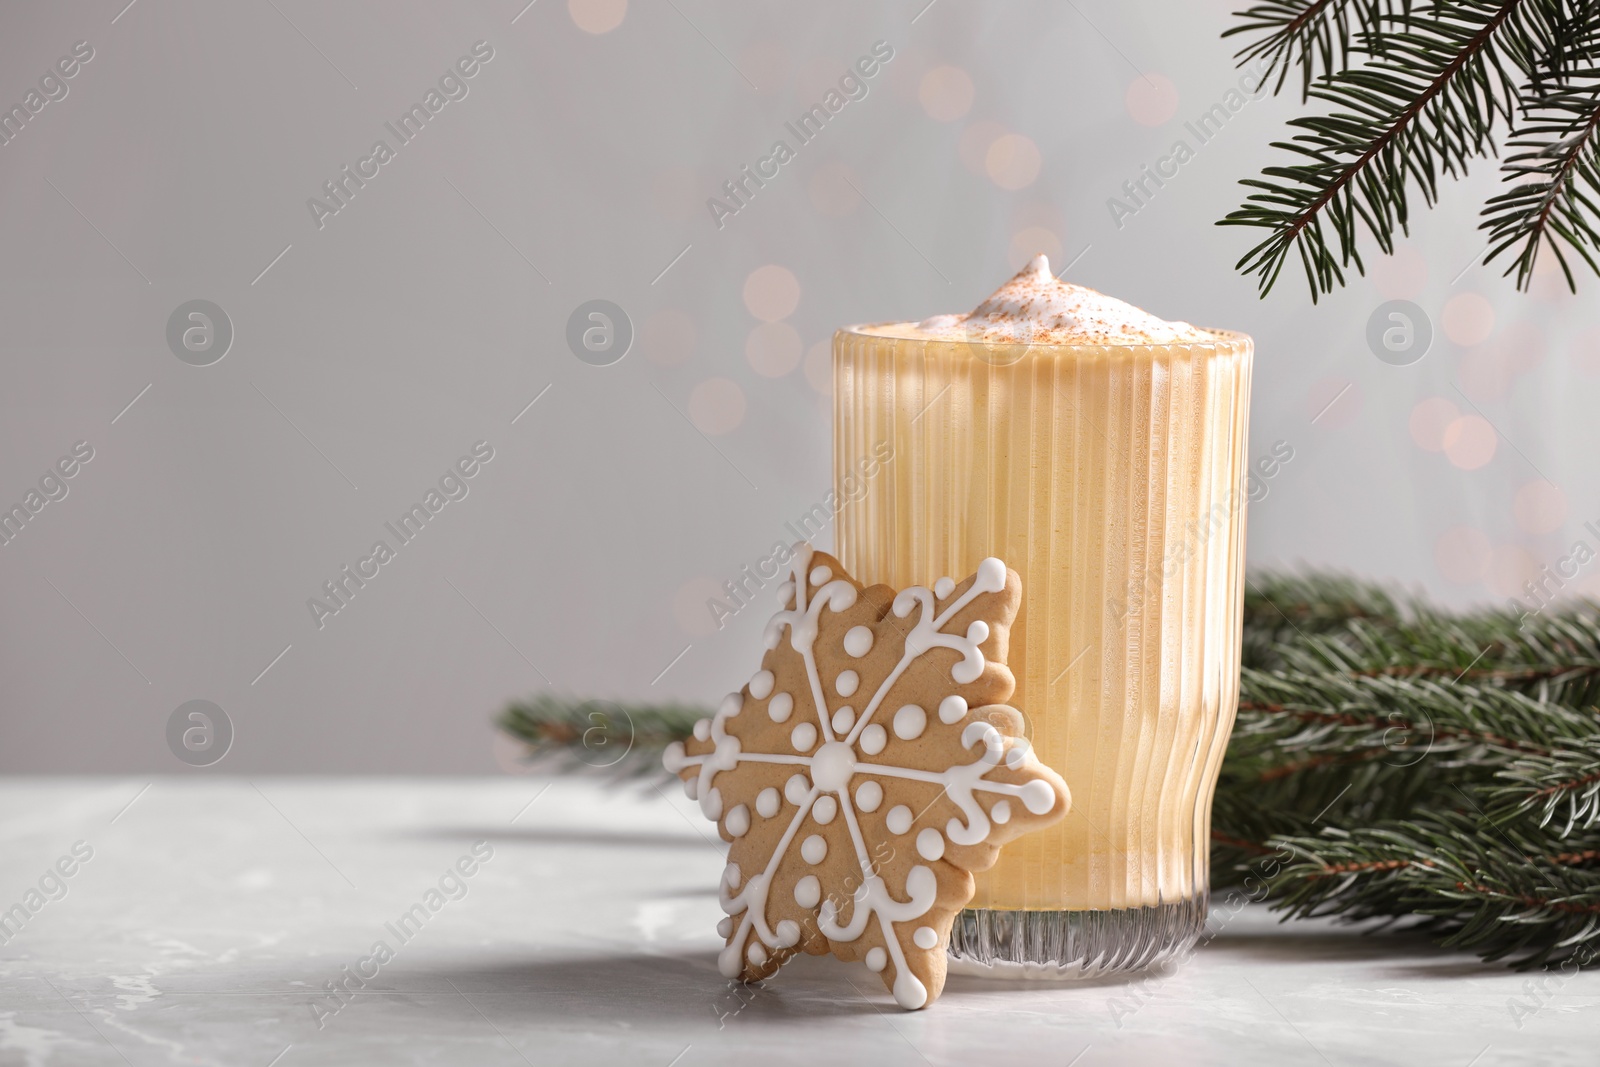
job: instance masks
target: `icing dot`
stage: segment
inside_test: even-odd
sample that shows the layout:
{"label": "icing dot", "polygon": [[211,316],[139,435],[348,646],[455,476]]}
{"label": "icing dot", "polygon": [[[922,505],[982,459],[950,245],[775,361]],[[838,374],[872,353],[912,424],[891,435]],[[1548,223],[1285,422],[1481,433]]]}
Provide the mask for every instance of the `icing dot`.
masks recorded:
{"label": "icing dot", "polygon": [[864,781],[857,789],[855,796],[857,805],[863,812],[872,812],[877,810],[883,799],[882,787],[875,781]]}
{"label": "icing dot", "polygon": [[830,568],[826,566],[819,566],[812,569],[809,575],[809,580],[812,585],[822,585],[829,581],[832,576],[832,572]]}
{"label": "icing dot", "polygon": [[742,875],[739,865],[735,863],[729,863],[725,867],[722,877],[723,884],[730,890],[736,890],[739,886]]}
{"label": "icing dot", "polygon": [[802,722],[795,727],[791,733],[791,741],[796,751],[807,752],[814,747],[817,737],[817,729],[811,722]]}
{"label": "icing dot", "polygon": [[1014,770],[1023,765],[1027,758],[1031,747],[1029,741],[1021,740],[1006,752],[1005,763],[1008,769]]}
{"label": "icing dot", "polygon": [[698,740],[703,742],[709,740],[711,732],[711,724],[709,719],[702,718],[696,721],[693,728],[694,737]]}
{"label": "icing dot", "polygon": [[722,800],[720,790],[716,787],[712,787],[707,794],[702,805],[702,809],[707,818],[714,820],[720,818],[722,814]]}
{"label": "icing dot", "polygon": [[947,725],[955,723],[965,716],[969,710],[967,701],[959,695],[946,696],[941,702],[938,711],[940,721]]}
{"label": "icing dot", "polygon": [[835,681],[836,691],[842,696],[848,697],[854,695],[859,685],[859,676],[854,670],[845,670],[838,675]]}
{"label": "icing dot", "polygon": [[896,736],[904,740],[913,740],[920,736],[924,730],[927,717],[925,711],[919,706],[909,704],[901,707],[896,713],[893,722],[893,726]]}
{"label": "icing dot", "polygon": [[699,781],[698,777],[690,777],[684,781],[684,791],[686,796],[692,800],[698,799],[699,785]]}
{"label": "icing dot", "polygon": [[855,712],[849,705],[839,708],[834,714],[832,720],[833,730],[836,735],[844,735],[849,731],[855,720]]}
{"label": "icing dot", "polygon": [[771,787],[762,789],[758,794],[755,803],[756,811],[765,818],[770,818],[777,814],[781,802],[778,790]]}
{"label": "icing dot", "polygon": [[820,881],[813,875],[806,875],[797,882],[794,888],[794,896],[796,903],[805,908],[815,907],[821,899]]}
{"label": "icing dot", "polygon": [[831,794],[825,794],[817,799],[812,808],[812,816],[819,824],[826,825],[832,822],[837,813],[837,802]]}
{"label": "icing dot", "polygon": [[809,836],[802,842],[801,849],[802,858],[807,862],[814,865],[820,863],[825,859],[828,849],[826,840],[819,835],[814,834]]}
{"label": "icing dot", "polygon": [[782,723],[788,719],[793,710],[794,702],[792,695],[786,692],[780,692],[773,696],[768,706],[768,714],[773,722]]}
{"label": "icing dot", "polygon": [[931,950],[938,944],[939,938],[936,930],[927,926],[921,926],[914,932],[912,940],[916,946],[925,950]]}
{"label": "icing dot", "polygon": [[994,804],[990,811],[990,818],[997,824],[1006,824],[1011,819],[1011,806],[1009,800],[1001,799]]}
{"label": "icing dot", "polygon": [[923,829],[917,836],[916,845],[919,855],[928,860],[937,860],[943,856],[945,849],[945,842],[943,836],[936,829],[929,827]]}
{"label": "icing dot", "polygon": [[752,941],[749,946],[746,953],[747,957],[752,964],[759,966],[765,963],[767,959],[767,953],[763,945],[758,941]]}
{"label": "icing dot", "polygon": [[997,592],[1004,589],[1006,582],[1006,565],[996,557],[989,557],[981,562],[977,570],[974,586],[982,592]]}
{"label": "icing dot", "polygon": [[968,628],[967,635],[969,639],[975,643],[980,644],[987,640],[989,635],[989,627],[986,621],[980,620],[975,620]]}
{"label": "icing dot", "polygon": [[741,804],[736,806],[727,813],[725,826],[729,833],[736,838],[744,836],[750,828],[751,823],[749,810],[747,806]]}
{"label": "icing dot", "polygon": [[685,766],[685,751],[682,743],[678,741],[672,741],[666,748],[663,754],[663,765],[667,771],[676,774]]}
{"label": "icing dot", "polygon": [[869,969],[875,972],[880,972],[887,966],[887,952],[881,947],[873,947],[865,954],[865,962]]}
{"label": "icing dot", "polygon": [[772,693],[775,680],[773,673],[767,670],[761,670],[754,675],[748,684],[751,695],[757,699],[764,699]]}
{"label": "icing dot", "polygon": [[897,834],[904,834],[910,829],[913,819],[913,815],[910,808],[905,805],[896,805],[886,814],[886,825],[891,832]]}
{"label": "icing dot", "polygon": [[858,740],[862,752],[868,755],[875,755],[881,752],[886,745],[887,733],[881,725],[873,724],[866,727],[862,732]]}
{"label": "icing dot", "polygon": [[778,590],[778,595],[780,602],[786,606],[790,605],[793,601],[795,594],[795,583],[791,580],[783,583]]}
{"label": "icing dot", "polygon": [[857,625],[848,630],[843,640],[843,644],[847,653],[853,657],[858,658],[865,656],[873,646],[874,640],[874,634],[869,627],[862,625]]}
{"label": "icing dot", "polygon": [[935,582],[933,590],[938,599],[943,599],[949,597],[956,587],[955,581],[949,577],[942,577]]}
{"label": "icing dot", "polygon": [[730,936],[733,930],[733,919],[729,916],[724,916],[718,923],[716,928],[719,935],[725,939]]}
{"label": "icing dot", "polygon": [[743,704],[743,697],[738,693],[729,693],[723,700],[719,707],[719,714],[724,718],[736,717],[742,710]]}
{"label": "icing dot", "polygon": [[1051,810],[1055,803],[1055,793],[1048,783],[1041,780],[1036,779],[1029,782],[1023,786],[1020,797],[1023,803],[1031,813],[1038,815],[1046,813]]}
{"label": "icing dot", "polygon": [[799,924],[790,919],[780,920],[775,929],[780,948],[789,948],[799,943],[801,932]]}
{"label": "icing dot", "polygon": [[784,795],[789,802],[797,806],[803,803],[810,790],[810,782],[803,774],[795,774],[788,779],[785,785]]}

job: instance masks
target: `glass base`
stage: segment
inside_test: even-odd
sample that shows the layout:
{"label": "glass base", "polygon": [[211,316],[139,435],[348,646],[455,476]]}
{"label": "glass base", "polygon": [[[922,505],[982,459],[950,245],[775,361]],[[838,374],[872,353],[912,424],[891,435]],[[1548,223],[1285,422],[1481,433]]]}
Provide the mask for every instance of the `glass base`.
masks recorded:
{"label": "glass base", "polygon": [[949,948],[949,973],[1000,979],[1063,980],[1082,979],[1158,966],[1190,951],[1202,932],[1208,915],[1208,894],[1170,904],[1130,909],[1056,911],[962,910],[952,930]]}

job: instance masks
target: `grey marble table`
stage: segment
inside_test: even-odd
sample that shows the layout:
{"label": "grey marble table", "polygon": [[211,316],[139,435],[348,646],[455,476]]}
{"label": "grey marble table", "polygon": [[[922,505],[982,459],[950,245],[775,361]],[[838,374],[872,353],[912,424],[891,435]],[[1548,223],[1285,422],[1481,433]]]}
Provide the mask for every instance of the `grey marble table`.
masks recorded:
{"label": "grey marble table", "polygon": [[1600,1054],[1600,975],[1519,975],[1404,935],[1376,937],[1324,923],[1279,924],[1260,908],[1231,913],[1203,949],[1171,970],[1130,979],[1057,985],[1010,984],[955,977],[931,1010],[902,1013],[863,966],[801,958],[761,989],[729,985],[714,968],[721,846],[678,790],[584,778],[426,779],[239,779],[199,776],[176,779],[13,779],[0,783],[0,910],[22,904],[0,936],[0,1065],[220,1064],[235,1067],[377,1064],[639,1064],[656,1067],[769,1062],[837,1064],[1387,1064],[1470,1065],[1595,1063]]}

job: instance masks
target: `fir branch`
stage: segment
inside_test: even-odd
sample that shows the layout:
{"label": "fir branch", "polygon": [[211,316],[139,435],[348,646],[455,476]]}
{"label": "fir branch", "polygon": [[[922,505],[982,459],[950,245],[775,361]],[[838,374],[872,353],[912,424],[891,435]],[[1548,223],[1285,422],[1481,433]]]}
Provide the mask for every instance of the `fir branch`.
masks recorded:
{"label": "fir branch", "polygon": [[1243,21],[1223,32],[1223,39],[1239,35],[1260,35],[1258,39],[1240,49],[1234,56],[1240,66],[1261,58],[1270,63],[1262,83],[1275,71],[1279,74],[1273,93],[1280,92],[1292,67],[1300,68],[1302,100],[1307,98],[1313,80],[1349,66],[1356,52],[1355,38],[1373,33],[1382,17],[1398,13],[1409,16],[1411,0],[1266,0],[1233,15]]}
{"label": "fir branch", "polygon": [[1412,186],[1430,207],[1437,201],[1440,175],[1462,176],[1470,159],[1492,151],[1496,124],[1510,121],[1518,92],[1503,59],[1502,30],[1520,23],[1512,17],[1538,0],[1437,0],[1399,29],[1385,29],[1382,48],[1368,48],[1371,58],[1363,66],[1342,69],[1308,86],[1307,95],[1331,105],[1333,112],[1294,119],[1294,139],[1274,145],[1301,158],[1302,164],[1266,167],[1261,178],[1241,182],[1256,191],[1218,224],[1268,229],[1269,235],[1238,260],[1239,271],[1257,275],[1262,296],[1270,290],[1292,253],[1301,259],[1314,301],[1344,282],[1344,268],[1365,269],[1357,245],[1358,223],[1385,253],[1392,253],[1396,231],[1408,232]]}
{"label": "fir branch", "polygon": [[1273,666],[1293,672],[1312,673],[1338,671],[1354,676],[1428,679],[1518,690],[1539,701],[1579,707],[1600,703],[1600,620],[1592,604],[1578,603],[1533,616],[1527,612],[1484,610],[1451,619],[1420,608],[1414,619],[1402,622],[1352,618],[1342,626],[1331,625],[1315,633],[1282,635],[1274,649]]}
{"label": "fir branch", "polygon": [[1600,735],[1600,719],[1557,705],[1541,703],[1513,690],[1398,678],[1284,674],[1245,670],[1242,675],[1239,732],[1246,735],[1270,733],[1280,751],[1395,752],[1423,744],[1428,750],[1453,752],[1456,765],[1473,759],[1496,761],[1507,755],[1548,755],[1569,736]]}
{"label": "fir branch", "polygon": [[1564,839],[1576,829],[1588,830],[1600,824],[1600,738],[1584,738],[1547,754],[1518,759],[1498,774],[1503,783],[1489,796],[1491,816],[1499,822],[1532,812],[1541,827],[1548,826],[1564,811],[1564,823],[1558,832]]}
{"label": "fir branch", "polygon": [[624,704],[601,700],[581,700],[541,694],[526,701],[513,703],[504,710],[496,724],[507,734],[525,744],[529,762],[549,761],[558,765],[615,768],[619,773],[659,774],[661,752],[670,741],[688,738],[695,721],[709,714],[709,709],[683,704]]}
{"label": "fir branch", "polygon": [[1282,655],[1284,650],[1317,635],[1344,629],[1352,620],[1361,619],[1380,627],[1397,627],[1405,616],[1418,614],[1421,609],[1413,598],[1397,599],[1394,594],[1374,584],[1344,575],[1328,573],[1313,575],[1276,573],[1253,576],[1245,585],[1242,652],[1244,666],[1262,669],[1279,669],[1287,666]]}
{"label": "fir branch", "polygon": [[1575,84],[1551,95],[1526,89],[1519,104],[1527,122],[1507,146],[1513,150],[1502,167],[1503,181],[1518,185],[1488,200],[1480,227],[1490,235],[1485,264],[1517,245],[1521,246],[1503,274],[1516,274],[1517,287],[1525,291],[1530,285],[1540,251],[1547,246],[1561,268],[1570,290],[1576,292],[1576,281],[1566,253],[1580,257],[1593,272],[1600,273],[1595,251],[1600,251],[1600,205],[1595,198],[1600,192],[1600,70],[1592,67],[1577,76]]}
{"label": "fir branch", "polygon": [[1600,873],[1539,859],[1535,841],[1524,829],[1502,827],[1487,834],[1478,816],[1466,811],[1440,811],[1348,832],[1329,830],[1318,836],[1287,838],[1274,843],[1296,858],[1268,878],[1278,905],[1294,917],[1338,915],[1353,920],[1413,914],[1424,916],[1446,946],[1471,950],[1490,960],[1513,957],[1519,966],[1541,966],[1573,959],[1581,966],[1592,962],[1600,942]]}

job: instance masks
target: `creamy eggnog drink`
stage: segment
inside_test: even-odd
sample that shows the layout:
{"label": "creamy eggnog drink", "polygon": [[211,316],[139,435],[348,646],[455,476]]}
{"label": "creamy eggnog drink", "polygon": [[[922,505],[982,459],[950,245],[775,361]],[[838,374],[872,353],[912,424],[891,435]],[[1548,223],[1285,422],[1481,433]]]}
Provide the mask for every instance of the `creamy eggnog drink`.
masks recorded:
{"label": "creamy eggnog drink", "polygon": [[1025,714],[1038,757],[1064,775],[1074,802],[1065,822],[1007,844],[993,870],[978,875],[977,894],[952,934],[953,966],[960,970],[1067,977],[1149,965],[1191,946],[1206,918],[1210,800],[1237,704],[1245,516],[1246,437],[1252,343],[1247,336],[1165,321],[1125,303],[1055,279],[1042,255],[970,314],[841,329],[834,340],[836,489],[888,444],[892,457],[839,517],[838,556],[861,581],[901,587],[970,572],[987,556],[997,555],[1022,575],[1024,592],[1007,659],[1018,683],[1011,703]]}

